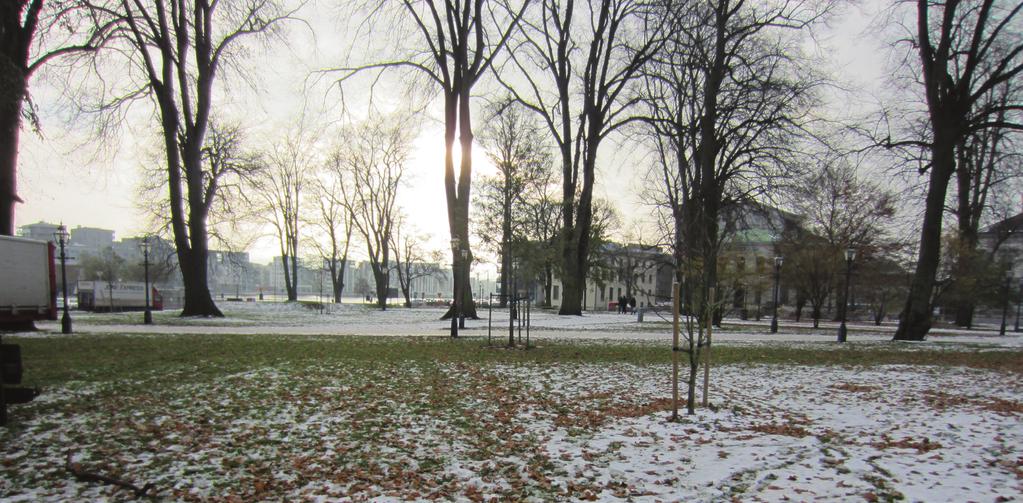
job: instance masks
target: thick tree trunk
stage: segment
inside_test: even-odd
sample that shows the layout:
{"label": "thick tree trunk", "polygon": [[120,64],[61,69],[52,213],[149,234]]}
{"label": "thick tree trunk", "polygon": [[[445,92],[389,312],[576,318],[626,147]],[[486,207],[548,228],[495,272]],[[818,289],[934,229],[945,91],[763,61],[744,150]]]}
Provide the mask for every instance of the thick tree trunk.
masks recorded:
{"label": "thick tree trunk", "polygon": [[293,303],[299,300],[299,290],[296,284],[299,280],[295,276],[295,268],[291,266],[295,262],[294,258],[288,257],[287,254],[280,256],[280,262],[281,268],[284,272],[284,289],[287,293],[287,302],[291,302]]}
{"label": "thick tree trunk", "polygon": [[956,326],[971,329],[976,305],[972,298],[960,298],[955,307],[955,322]]}
{"label": "thick tree trunk", "polygon": [[223,317],[222,313],[215,304],[208,287],[208,273],[207,269],[208,257],[208,251],[204,248],[200,250],[184,248],[178,248],[178,254],[184,289],[184,305],[180,316],[206,316]]}
{"label": "thick tree trunk", "polygon": [[[190,152],[186,151],[186,162],[191,161],[193,177],[189,177],[189,189],[188,204],[189,218],[188,222],[174,222],[175,218],[181,218],[182,212],[172,212],[172,226],[175,231],[175,241],[178,247],[178,255],[183,279],[184,293],[184,305],[180,316],[206,316],[223,317],[223,314],[215,304],[208,286],[208,237],[206,223],[206,210],[202,200],[201,190],[195,180],[202,180],[201,159],[198,148]],[[177,205],[181,203],[180,182],[172,175],[181,173],[177,166],[178,158],[169,156],[169,168],[172,174],[170,180],[172,205],[177,194]],[[176,127],[165,130],[165,137],[175,135]]]}
{"label": "thick tree trunk", "polygon": [[0,55],[0,82],[3,88],[0,92],[0,235],[13,236],[15,231],[15,205],[21,201],[17,195],[17,159],[21,122],[22,104],[27,85],[23,71],[16,65],[3,55]]}
{"label": "thick tree trunk", "polygon": [[905,307],[902,312],[894,340],[904,340],[917,341],[924,340],[932,324],[932,297],[935,279],[940,260],[941,232],[944,207],[948,185],[955,168],[954,148],[952,143],[944,143],[948,135],[938,135],[932,148],[932,163],[926,200],[917,265]]}
{"label": "thick tree trunk", "polygon": [[332,287],[333,299],[334,303],[341,303],[343,291],[345,285],[344,280],[344,273],[346,264],[346,260],[340,260],[331,268]]}
{"label": "thick tree trunk", "polygon": [[375,290],[377,298],[377,306],[382,310],[386,310],[387,306],[387,301],[389,282],[389,275],[381,265],[372,265],[372,269],[375,282]]}
{"label": "thick tree trunk", "polygon": [[581,315],[582,292],[583,290],[584,280],[581,276],[580,265],[574,258],[575,247],[569,247],[563,250],[564,256],[562,284],[562,294],[561,303],[559,311],[559,315]]}
{"label": "thick tree trunk", "polygon": [[544,295],[545,297],[543,306],[548,309],[552,307],[553,268],[551,262],[546,262],[544,266]]}

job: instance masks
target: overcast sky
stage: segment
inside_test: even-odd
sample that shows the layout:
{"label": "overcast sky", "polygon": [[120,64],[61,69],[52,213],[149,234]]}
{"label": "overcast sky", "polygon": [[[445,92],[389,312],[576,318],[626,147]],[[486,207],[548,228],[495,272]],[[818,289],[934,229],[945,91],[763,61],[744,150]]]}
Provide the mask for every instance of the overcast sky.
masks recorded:
{"label": "overcast sky", "polygon": [[[21,225],[41,221],[113,229],[118,239],[144,232],[144,215],[135,205],[141,167],[154,149],[156,133],[151,122],[140,120],[123,130],[117,141],[103,141],[108,148],[98,149],[86,126],[65,127],[58,111],[60,99],[43,75],[31,83],[33,99],[42,112],[42,136],[27,129],[22,132],[19,161],[19,194],[25,202],[16,208],[16,224]],[[308,25],[291,27],[286,44],[276,44],[269,50],[255,51],[247,60],[247,66],[267,69],[254,73],[257,90],[231,75],[222,76],[224,89],[216,98],[221,112],[246,126],[253,147],[293,124],[302,108],[330,133],[330,122],[342,119],[336,94],[325,94],[321,87],[307,94],[309,71],[340,63],[348,47],[337,34],[344,31],[335,11],[313,3],[307,15]],[[877,14],[868,6],[846,7],[819,39],[818,49],[842,84],[866,91],[856,97],[843,96],[837,108],[873,107],[870,95],[879,91],[888,51],[887,44],[867,28]],[[418,231],[431,235],[430,249],[447,249],[448,234],[443,185],[443,131],[433,105],[433,117],[423,121],[400,201]],[[596,195],[615,202],[627,227],[646,219],[650,210],[639,202],[641,174],[647,168],[633,146],[617,138],[602,146],[597,179]],[[273,239],[260,239],[250,249],[253,262],[266,262],[278,253]],[[474,154],[474,176],[494,173],[483,152],[477,148]]]}

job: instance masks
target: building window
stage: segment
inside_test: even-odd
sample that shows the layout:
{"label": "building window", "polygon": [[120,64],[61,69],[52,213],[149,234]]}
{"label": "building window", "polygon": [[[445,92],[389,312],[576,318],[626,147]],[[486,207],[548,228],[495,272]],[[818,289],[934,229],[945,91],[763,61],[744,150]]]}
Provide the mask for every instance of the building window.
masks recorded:
{"label": "building window", "polygon": [[559,291],[560,289],[558,285],[553,285],[553,289],[552,296],[553,300],[559,300]]}

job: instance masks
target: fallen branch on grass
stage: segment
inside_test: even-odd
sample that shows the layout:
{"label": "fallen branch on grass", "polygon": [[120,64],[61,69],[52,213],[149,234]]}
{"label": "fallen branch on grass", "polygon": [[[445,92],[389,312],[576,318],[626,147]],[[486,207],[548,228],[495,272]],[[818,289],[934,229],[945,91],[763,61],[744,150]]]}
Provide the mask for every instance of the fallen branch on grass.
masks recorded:
{"label": "fallen branch on grass", "polygon": [[85,482],[97,482],[109,484],[132,490],[135,494],[135,498],[139,498],[145,496],[153,496],[147,493],[153,488],[153,483],[147,483],[141,488],[129,482],[112,477],[83,470],[80,464],[72,462],[72,453],[69,449],[67,453],[66,464],[66,469],[72,473],[76,479]]}

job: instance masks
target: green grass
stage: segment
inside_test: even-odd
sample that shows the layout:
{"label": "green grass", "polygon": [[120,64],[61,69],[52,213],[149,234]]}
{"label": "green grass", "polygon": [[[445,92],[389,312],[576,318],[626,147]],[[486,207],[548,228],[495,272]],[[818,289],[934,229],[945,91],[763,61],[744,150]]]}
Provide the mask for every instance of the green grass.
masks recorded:
{"label": "green grass", "polygon": [[[421,361],[481,363],[579,362],[584,363],[620,362],[644,365],[670,362],[671,354],[668,348],[650,343],[628,342],[569,342],[539,341],[539,346],[528,350],[509,350],[497,345],[488,348],[484,340],[470,337],[455,341],[444,338],[418,337],[391,337],[236,335],[116,335],[110,334],[44,338],[5,337],[4,341],[21,344],[26,371],[25,383],[47,386],[72,380],[101,381],[185,369],[191,372],[221,374],[266,367],[303,365],[344,361],[377,362]],[[848,344],[838,347],[829,343],[805,343],[800,345],[715,346],[712,353],[715,364],[855,365],[860,366],[899,364],[973,367],[1023,373],[1023,350],[986,351],[982,348],[965,346],[929,349],[890,344]]]}

